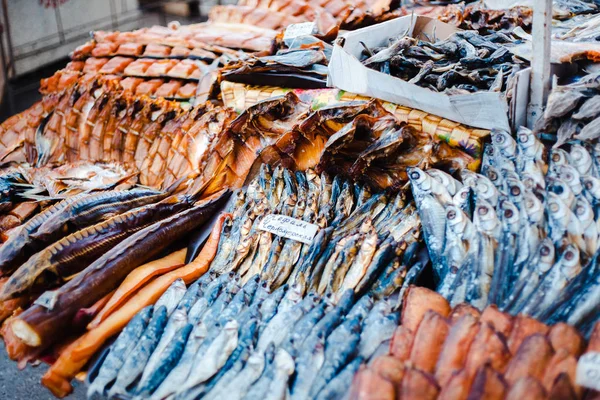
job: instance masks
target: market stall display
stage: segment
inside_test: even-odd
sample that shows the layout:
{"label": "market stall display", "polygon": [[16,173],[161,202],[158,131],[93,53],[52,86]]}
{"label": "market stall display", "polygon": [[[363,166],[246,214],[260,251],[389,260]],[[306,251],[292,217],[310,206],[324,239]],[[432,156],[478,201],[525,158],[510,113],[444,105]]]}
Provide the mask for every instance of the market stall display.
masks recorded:
{"label": "market stall display", "polygon": [[[577,361],[584,352],[585,343],[575,329],[566,324],[546,325],[528,317],[520,315],[514,317],[500,312],[493,306],[480,310],[464,304],[457,304],[453,308],[436,294],[425,289],[413,287],[407,295],[400,324],[394,333],[388,351],[360,369],[356,376],[351,390],[355,398],[376,399],[393,399],[397,396],[430,399],[504,398],[508,399],[529,398],[541,399],[564,398],[581,398],[582,388],[576,384]],[[590,351],[597,345],[593,338],[589,345]]]}
{"label": "market stall display", "polygon": [[89,399],[279,399],[508,398],[592,398],[600,387],[582,375],[599,350],[600,270],[598,107],[595,31],[597,4],[555,1],[554,39],[565,45],[570,60],[587,60],[561,69],[542,116],[532,130],[523,126],[528,101],[529,57],[521,50],[531,42],[531,7],[491,10],[483,4],[418,5],[412,10],[394,2],[240,1],[237,5],[215,5],[206,23],[140,29],[132,32],[94,32],[90,41],[72,52],[70,64],[41,82],[42,101],[0,124],[0,330],[9,356],[21,366],[41,360],[51,364],[41,382],[59,398],[71,393],[71,381],[87,373]]}

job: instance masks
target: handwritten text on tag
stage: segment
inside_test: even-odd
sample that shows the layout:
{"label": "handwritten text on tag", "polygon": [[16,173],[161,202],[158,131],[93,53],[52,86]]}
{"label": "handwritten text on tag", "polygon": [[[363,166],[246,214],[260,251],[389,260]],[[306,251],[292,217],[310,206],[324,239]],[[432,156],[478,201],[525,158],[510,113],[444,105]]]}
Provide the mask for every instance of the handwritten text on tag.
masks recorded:
{"label": "handwritten text on tag", "polygon": [[309,245],[312,241],[319,228],[318,226],[301,220],[282,215],[269,214],[262,219],[259,225],[259,229],[290,239],[302,242]]}

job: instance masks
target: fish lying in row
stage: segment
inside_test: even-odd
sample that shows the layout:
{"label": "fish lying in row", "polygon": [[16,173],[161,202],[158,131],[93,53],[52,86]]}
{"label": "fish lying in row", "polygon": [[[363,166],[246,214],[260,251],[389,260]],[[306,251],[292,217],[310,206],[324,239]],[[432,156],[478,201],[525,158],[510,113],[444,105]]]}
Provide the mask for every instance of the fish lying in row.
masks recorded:
{"label": "fish lying in row", "polygon": [[219,170],[216,158],[217,148],[223,154],[228,154],[222,147],[230,144],[230,139],[221,137],[226,127],[236,116],[233,112],[224,108],[199,106],[186,111],[181,103],[159,99],[151,99],[146,96],[138,96],[120,88],[111,79],[94,79],[90,81],[80,81],[59,95],[51,94],[45,96],[41,103],[57,99],[45,117],[39,117],[37,127],[24,126],[18,122],[22,119],[33,120],[33,114],[37,115],[40,103],[1,124],[0,142],[8,147],[0,149],[5,157],[14,162],[27,162],[38,168],[82,161],[94,163],[115,163],[131,173],[139,172],[139,183],[148,186],[165,188],[185,176],[193,178],[199,174],[209,177]]}
{"label": "fish lying in row", "polygon": [[535,131],[556,135],[556,142],[553,147],[558,147],[574,139],[582,141],[595,141],[599,138],[600,126],[600,73],[591,73],[580,78],[575,82],[564,86],[556,85],[549,94],[543,117],[536,122]]}
{"label": "fish lying in row", "polygon": [[398,321],[398,315],[391,312],[391,303],[386,300],[375,302],[369,295],[356,300],[352,290],[346,291],[336,306],[312,293],[303,297],[304,288],[299,285],[284,285],[271,293],[257,275],[242,285],[240,277],[232,273],[216,277],[211,270],[188,288],[180,281],[175,281],[156,304],[140,311],[122,332],[110,348],[88,390],[88,398],[106,394],[109,398],[161,399],[166,398],[182,399],[260,399],[267,395],[273,399],[285,399],[287,394],[293,399],[319,398],[324,399],[337,398],[345,393],[358,366],[376,353],[382,344],[390,339]]}
{"label": "fish lying in row", "polygon": [[[160,78],[149,78],[126,76],[110,76],[111,81],[119,85],[122,90],[125,90],[137,95],[146,95],[152,98],[163,98],[171,100],[184,101],[189,101],[196,96],[198,86],[198,82],[191,82],[180,79]],[[85,81],[91,80],[98,75],[96,72],[83,71],[86,66],[69,63],[67,68],[58,71],[52,76],[46,79],[42,80],[40,90],[44,95],[61,92],[71,87],[80,80]]]}
{"label": "fish lying in row", "polygon": [[0,275],[10,277],[0,290],[0,301],[4,301],[26,293],[43,291],[70,279],[111,248],[136,232],[154,223],[192,206],[197,199],[195,196],[174,196],[167,200],[171,193],[142,188],[134,188],[130,190],[108,191],[72,196],[48,208],[20,227],[8,239],[0,249]]}
{"label": "fish lying in row", "polygon": [[369,67],[399,78],[410,83],[425,87],[437,92],[445,92],[449,94],[470,93],[481,91],[502,92],[506,89],[508,80],[520,69],[524,62],[514,57],[504,45],[513,43],[512,39],[501,33],[494,33],[483,37],[474,31],[455,32],[446,39],[433,42],[419,40],[408,36],[390,39],[390,45],[370,49],[365,46],[362,63]]}
{"label": "fish lying in row", "polygon": [[[239,192],[229,211],[233,215],[224,222],[217,254],[211,265],[211,270],[220,275],[234,270],[245,282],[258,273],[270,289],[276,289],[285,283],[292,284],[298,282],[320,295],[329,294],[336,301],[348,288],[363,293],[371,289],[379,296],[389,295],[404,284],[415,280],[428,262],[427,256],[419,251],[420,224],[414,205],[405,203],[403,194],[393,195],[383,193],[373,194],[367,186],[355,185],[338,175],[333,178],[326,174],[317,175],[314,171],[296,172],[280,167],[274,169],[263,163],[258,174],[249,184],[246,190]],[[315,227],[318,231],[312,242],[306,243],[274,234],[263,228],[262,223],[269,214],[283,215]]]}
{"label": "fish lying in row", "polygon": [[[495,306],[489,306],[482,312],[464,303],[451,308],[449,303],[439,295],[425,288],[410,287],[402,311],[401,323],[395,331],[387,354],[374,358],[366,365],[360,368],[354,379],[350,399],[450,399],[455,400],[484,398],[513,400],[524,399],[581,399],[584,389],[576,384],[577,363],[585,348],[585,341],[572,326],[562,323],[550,327],[534,319],[520,315],[515,317],[499,312]],[[589,352],[599,343],[590,343]],[[595,328],[600,332],[600,324]]]}
{"label": "fish lying in row", "polygon": [[248,51],[271,51],[278,32],[270,29],[256,27],[248,24],[232,23],[202,23],[167,27],[158,25],[143,28],[132,31],[92,31],[92,44],[104,46],[118,46],[126,43],[131,44],[160,45],[170,47],[184,47],[189,49],[204,48],[208,45],[210,49],[216,47],[220,52],[235,49],[242,49]]}
{"label": "fish lying in row", "polygon": [[[83,207],[80,200],[86,197],[72,197],[52,207],[23,226],[19,240],[4,244],[1,249],[4,259],[3,272],[19,266],[2,288],[2,298],[7,299],[18,295],[24,290],[35,287],[46,279],[67,279],[65,283],[55,290],[44,292],[29,308],[10,319],[4,329],[4,339],[11,358],[20,361],[31,359],[62,339],[58,332],[78,328],[72,323],[79,310],[90,307],[116,289],[129,273],[141,265],[155,258],[169,247],[205,223],[228,196],[229,192],[224,190],[211,197],[195,202],[191,198],[179,195],[126,211],[98,225],[93,225],[58,242],[63,246],[55,245],[33,256],[31,260],[21,267],[13,262],[21,256],[22,250],[33,242],[32,236],[46,238],[64,234],[59,230],[69,223],[99,215],[101,207]],[[105,207],[119,208],[120,203],[106,202]],[[69,205],[79,206],[80,214]],[[78,263],[70,262],[73,256],[78,258]],[[106,246],[104,242],[113,241],[112,245]],[[98,197],[87,200],[100,201]],[[99,240],[93,241],[97,234]]]}
{"label": "fish lying in row", "polygon": [[131,42],[92,40],[76,48],[70,55],[71,59],[75,61],[84,61],[91,57],[110,57],[119,56],[141,58],[168,59],[196,59],[211,62],[223,54],[229,55],[233,57],[241,55],[238,51],[219,46],[215,46],[200,42],[195,42],[192,47],[182,43],[175,44],[161,43],[159,39],[155,42],[147,41],[142,41],[136,42],[134,38]]}
{"label": "fish lying in row", "polygon": [[[517,142],[507,133],[497,132],[492,133],[492,145],[486,149],[481,175],[466,171],[461,172],[462,183],[437,170],[422,171],[414,169],[409,174],[426,241],[437,281],[437,290],[454,305],[466,302],[482,309],[488,304],[496,304],[502,309],[512,313],[523,313],[539,318],[546,317],[557,300],[573,293],[569,285],[585,281],[584,287],[591,291],[597,290],[595,256],[599,249],[598,201],[595,196],[598,184],[591,157],[584,146],[573,144],[570,150],[556,149],[550,155],[550,165],[545,164],[545,148],[528,129],[520,129]],[[568,321],[581,329],[583,322],[588,328],[598,317],[593,310],[600,300],[589,297],[593,293],[588,293],[574,307],[584,314]]]}

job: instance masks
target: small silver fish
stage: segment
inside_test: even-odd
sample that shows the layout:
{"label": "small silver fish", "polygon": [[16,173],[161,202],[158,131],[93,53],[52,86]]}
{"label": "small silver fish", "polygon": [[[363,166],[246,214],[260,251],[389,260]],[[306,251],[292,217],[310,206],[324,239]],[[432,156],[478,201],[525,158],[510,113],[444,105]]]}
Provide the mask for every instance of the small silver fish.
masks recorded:
{"label": "small silver fish", "polygon": [[589,257],[593,256],[596,252],[598,248],[598,235],[599,237],[598,227],[594,218],[594,212],[590,203],[583,197],[579,197],[576,202],[574,210],[575,215],[580,222],[583,233],[584,240],[586,244],[584,251]]}
{"label": "small silver fish", "polygon": [[386,316],[381,317],[374,321],[365,321],[362,332],[360,336],[360,340],[358,352],[359,356],[367,360],[375,353],[380,344],[391,339],[398,324],[398,316],[395,312]]}
{"label": "small silver fish", "polygon": [[583,189],[581,183],[580,175],[577,169],[570,165],[563,165],[558,167],[557,174],[558,178],[562,180],[569,185],[575,196],[579,196]]}
{"label": "small silver fish", "polygon": [[288,390],[288,383],[290,376],[295,372],[295,364],[294,360],[288,352],[282,349],[278,349],[274,359],[275,367],[275,371],[274,376],[269,386],[264,400],[284,400],[289,395]]}
{"label": "small silver fish", "polygon": [[265,357],[263,352],[254,351],[250,356],[245,366],[231,381],[218,392],[211,391],[204,399],[222,399],[241,400],[251,386],[261,375],[265,366]]}
{"label": "small silver fish", "polygon": [[201,322],[194,327],[189,337],[181,357],[177,365],[175,366],[150,398],[154,400],[157,400],[165,398],[172,394],[176,393],[186,380],[193,365],[193,361],[196,353],[203,341],[208,335],[208,330],[204,324]]}
{"label": "small silver fish", "polygon": [[181,279],[176,279],[156,302],[155,307],[157,309],[161,306],[165,306],[167,311],[167,315],[171,315],[185,294],[187,290],[184,281]]}
{"label": "small silver fish", "polygon": [[183,392],[190,389],[204,382],[215,374],[225,363],[230,355],[237,346],[238,338],[238,323],[233,320],[227,323],[205,352],[196,356],[193,362],[192,371],[185,382],[178,391]]}
{"label": "small silver fish", "polygon": [[87,393],[88,398],[92,398],[96,394],[102,395],[106,386],[116,378],[119,371],[130,352],[134,349],[135,345],[142,335],[147,327],[153,312],[153,306],[148,306],[137,313],[119,335],[117,339],[110,348],[109,354],[107,355],[100,368],[98,374],[89,387]]}
{"label": "small silver fish", "polygon": [[536,317],[554,302],[570,281],[571,281],[581,272],[580,253],[576,246],[568,245],[557,262],[544,277],[537,289],[529,300],[527,304],[521,311],[525,314]]}
{"label": "small silver fish", "polygon": [[462,187],[462,183],[455,179],[449,174],[441,170],[432,168],[426,171],[428,175],[429,175],[446,188],[450,196],[454,196]]}
{"label": "small silver fish", "polygon": [[583,239],[583,232],[581,224],[577,218],[569,208],[555,193],[549,192],[546,207],[549,218],[549,236],[553,241],[557,247],[561,247],[564,241],[575,244],[580,249],[585,249],[585,243]]}
{"label": "small silver fish", "polygon": [[518,277],[510,289],[508,295],[500,308],[506,312],[515,313],[519,312],[526,302],[530,295],[534,292],[543,276],[551,269],[555,262],[555,247],[550,238],[544,238],[540,243],[533,257],[524,267],[520,272]]}

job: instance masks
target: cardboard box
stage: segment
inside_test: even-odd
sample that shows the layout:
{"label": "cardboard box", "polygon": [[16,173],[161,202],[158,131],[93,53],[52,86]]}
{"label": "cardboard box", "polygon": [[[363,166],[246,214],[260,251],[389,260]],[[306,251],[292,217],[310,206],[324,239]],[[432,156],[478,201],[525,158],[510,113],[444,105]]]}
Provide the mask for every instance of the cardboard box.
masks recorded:
{"label": "cardboard box", "polygon": [[364,66],[360,61],[360,56],[363,49],[362,41],[370,48],[387,45],[389,39],[409,35],[423,40],[427,37],[440,39],[444,39],[460,29],[428,17],[413,15],[399,18],[344,34],[336,43],[329,65],[328,84],[346,91],[376,98],[420,110],[473,127],[488,129],[501,129],[506,131],[525,123],[529,81],[529,69],[520,71],[521,77],[511,91],[513,102],[510,107],[513,124],[508,121],[509,106],[506,94],[494,92],[480,92],[461,95],[448,95],[415,85]]}

